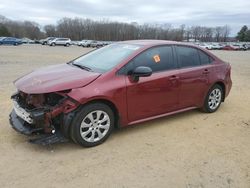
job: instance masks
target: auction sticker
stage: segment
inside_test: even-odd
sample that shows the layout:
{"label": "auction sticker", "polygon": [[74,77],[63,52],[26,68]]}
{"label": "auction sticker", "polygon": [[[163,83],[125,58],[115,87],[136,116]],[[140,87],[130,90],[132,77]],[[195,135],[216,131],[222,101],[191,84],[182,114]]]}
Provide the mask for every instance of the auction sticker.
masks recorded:
{"label": "auction sticker", "polygon": [[154,57],[153,55],[153,58],[155,62],[155,63],[159,63],[161,60],[159,55],[155,55]]}

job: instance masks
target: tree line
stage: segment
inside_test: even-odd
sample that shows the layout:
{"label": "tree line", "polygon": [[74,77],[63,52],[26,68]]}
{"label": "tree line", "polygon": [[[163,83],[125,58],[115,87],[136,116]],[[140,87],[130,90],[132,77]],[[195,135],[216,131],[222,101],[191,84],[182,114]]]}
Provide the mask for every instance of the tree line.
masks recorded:
{"label": "tree line", "polygon": [[27,21],[14,21],[1,16],[0,17],[0,36],[11,36],[20,38],[25,37],[33,39],[39,39],[50,36],[63,37],[71,38],[73,40],[91,39],[95,40],[116,41],[139,39],[154,39],[171,40],[180,41],[193,39],[196,41],[201,41],[208,42],[212,41],[221,42],[226,42],[229,38],[231,29],[228,25],[215,27],[195,26],[188,27],[183,25],[177,28],[172,26],[171,24],[139,24],[134,22],[132,23],[124,23],[106,20],[95,21],[95,20],[79,18],[63,18],[58,21],[57,24],[51,25],[46,25],[42,28],[38,23]]}
{"label": "tree line", "polygon": [[27,37],[33,39],[38,39],[43,37],[47,34],[41,31],[41,27],[37,23],[28,21],[22,21],[24,22],[19,21],[15,21],[8,19],[3,16],[0,15],[0,36],[10,36],[20,38]]}

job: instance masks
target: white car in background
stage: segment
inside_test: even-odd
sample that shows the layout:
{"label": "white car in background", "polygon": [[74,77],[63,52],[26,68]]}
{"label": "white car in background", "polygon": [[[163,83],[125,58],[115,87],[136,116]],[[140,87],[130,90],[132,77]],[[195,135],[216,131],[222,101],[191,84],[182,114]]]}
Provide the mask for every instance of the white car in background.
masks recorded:
{"label": "white car in background", "polygon": [[211,46],[212,44],[212,49],[217,50],[221,50],[224,46],[222,44],[216,43],[212,43]]}
{"label": "white car in background", "polygon": [[83,46],[90,40],[83,40],[78,42],[78,46]]}
{"label": "white car in background", "polygon": [[199,45],[200,47],[205,49],[212,50],[213,48],[211,44],[205,43],[200,43]]}
{"label": "white car in background", "polygon": [[95,41],[93,40],[85,40],[82,44],[81,46],[84,47],[91,47],[91,44]]}
{"label": "white car in background", "polygon": [[56,38],[54,39],[49,41],[48,44],[48,45],[53,46],[59,45],[66,46],[67,46],[67,47],[71,45],[71,39],[67,38]]}

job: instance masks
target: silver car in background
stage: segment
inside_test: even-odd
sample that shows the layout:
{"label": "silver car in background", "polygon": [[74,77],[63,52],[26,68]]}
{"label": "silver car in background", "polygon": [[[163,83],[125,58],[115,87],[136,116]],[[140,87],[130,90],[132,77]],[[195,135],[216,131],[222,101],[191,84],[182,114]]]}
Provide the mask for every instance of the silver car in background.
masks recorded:
{"label": "silver car in background", "polygon": [[71,39],[67,38],[56,38],[54,39],[49,41],[48,44],[48,45],[53,46],[59,45],[63,46],[67,46],[67,47],[71,45]]}

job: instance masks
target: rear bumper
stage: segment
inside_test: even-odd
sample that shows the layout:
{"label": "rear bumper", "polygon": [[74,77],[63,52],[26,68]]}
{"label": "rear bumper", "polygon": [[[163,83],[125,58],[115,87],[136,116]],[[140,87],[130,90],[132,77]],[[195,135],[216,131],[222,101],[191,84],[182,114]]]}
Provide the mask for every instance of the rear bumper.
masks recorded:
{"label": "rear bumper", "polygon": [[229,97],[228,96],[231,90],[232,86],[232,82],[231,79],[227,85],[225,97]]}

